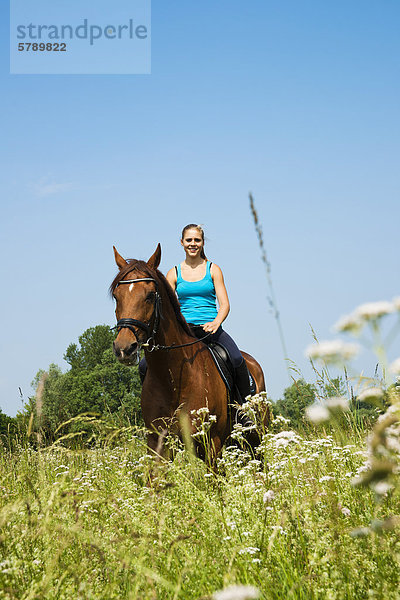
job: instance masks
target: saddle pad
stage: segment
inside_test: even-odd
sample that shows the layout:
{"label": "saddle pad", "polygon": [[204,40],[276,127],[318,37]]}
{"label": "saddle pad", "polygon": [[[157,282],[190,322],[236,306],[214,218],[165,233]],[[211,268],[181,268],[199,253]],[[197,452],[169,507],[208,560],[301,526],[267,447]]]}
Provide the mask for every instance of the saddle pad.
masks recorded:
{"label": "saddle pad", "polygon": [[224,347],[217,343],[211,342],[207,346],[212,356],[220,374],[229,392],[232,392],[233,388],[234,375],[233,374],[233,367],[231,362],[227,351]]}
{"label": "saddle pad", "polygon": [[[229,392],[232,392],[234,384],[234,371],[229,354],[225,348],[220,344],[212,341],[208,346],[215,363]],[[250,395],[256,394],[256,383],[249,370],[247,369],[249,378],[250,390]]]}

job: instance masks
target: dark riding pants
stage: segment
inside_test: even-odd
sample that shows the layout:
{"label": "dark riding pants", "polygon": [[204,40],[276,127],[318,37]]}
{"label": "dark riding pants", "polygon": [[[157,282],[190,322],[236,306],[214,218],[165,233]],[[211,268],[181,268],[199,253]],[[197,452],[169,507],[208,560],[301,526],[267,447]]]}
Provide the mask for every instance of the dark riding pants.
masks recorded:
{"label": "dark riding pants", "polygon": [[[211,342],[217,342],[221,344],[227,351],[231,360],[234,369],[238,368],[242,364],[243,358],[238,347],[234,341],[228,333],[220,326],[217,331],[213,334],[207,337],[204,341],[207,344]],[[191,327],[196,337],[200,338],[205,337],[206,333],[201,326],[190,324],[190,328]]]}

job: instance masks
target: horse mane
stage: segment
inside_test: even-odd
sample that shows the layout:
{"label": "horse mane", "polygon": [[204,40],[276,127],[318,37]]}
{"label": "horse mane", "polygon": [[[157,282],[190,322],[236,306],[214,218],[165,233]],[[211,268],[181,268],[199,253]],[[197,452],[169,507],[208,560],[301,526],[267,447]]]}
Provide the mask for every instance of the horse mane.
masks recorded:
{"label": "horse mane", "polygon": [[112,282],[109,289],[110,296],[112,295],[117,286],[120,282],[128,273],[133,272],[143,273],[148,277],[154,278],[160,286],[162,286],[167,294],[173,308],[177,320],[187,334],[193,337],[194,335],[185,318],[183,317],[177,297],[164,275],[157,269],[152,269],[144,260],[129,259],[126,266],[121,269]]}

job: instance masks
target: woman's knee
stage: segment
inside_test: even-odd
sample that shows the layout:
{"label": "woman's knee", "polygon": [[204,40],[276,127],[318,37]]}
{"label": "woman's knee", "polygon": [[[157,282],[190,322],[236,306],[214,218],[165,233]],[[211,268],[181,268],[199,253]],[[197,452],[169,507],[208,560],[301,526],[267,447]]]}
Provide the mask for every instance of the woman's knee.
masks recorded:
{"label": "woman's knee", "polygon": [[235,369],[241,365],[243,361],[243,357],[238,347],[234,341],[229,334],[228,335],[223,329],[218,337],[218,342],[222,344],[226,349],[229,354],[232,364]]}

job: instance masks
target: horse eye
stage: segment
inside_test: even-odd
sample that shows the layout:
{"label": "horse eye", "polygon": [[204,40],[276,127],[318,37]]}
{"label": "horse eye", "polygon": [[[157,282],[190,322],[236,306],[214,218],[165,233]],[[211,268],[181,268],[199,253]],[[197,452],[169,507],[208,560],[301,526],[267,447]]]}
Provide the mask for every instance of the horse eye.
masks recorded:
{"label": "horse eye", "polygon": [[154,301],[155,293],[153,292],[149,292],[146,297],[146,299],[145,297],[146,302],[152,302]]}

